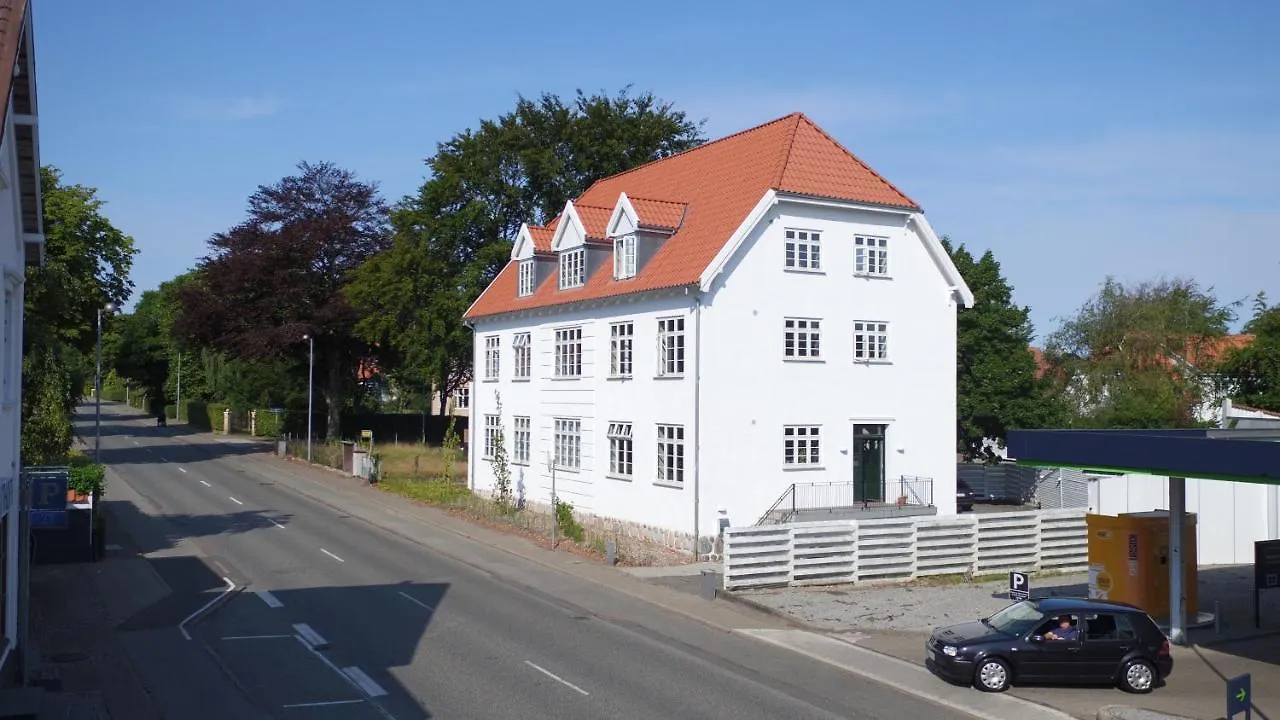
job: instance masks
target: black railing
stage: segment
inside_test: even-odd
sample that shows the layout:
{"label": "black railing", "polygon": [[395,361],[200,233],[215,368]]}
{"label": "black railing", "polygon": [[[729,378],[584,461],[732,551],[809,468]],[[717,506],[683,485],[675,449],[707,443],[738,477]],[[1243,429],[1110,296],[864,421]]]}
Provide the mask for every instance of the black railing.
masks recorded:
{"label": "black railing", "polygon": [[934,507],[933,488],[933,479],[914,476],[902,476],[897,479],[886,479],[876,483],[852,481],[821,483],[794,483],[787,488],[769,510],[762,515],[755,525],[786,523],[802,513],[811,512],[880,508],[888,506]]}

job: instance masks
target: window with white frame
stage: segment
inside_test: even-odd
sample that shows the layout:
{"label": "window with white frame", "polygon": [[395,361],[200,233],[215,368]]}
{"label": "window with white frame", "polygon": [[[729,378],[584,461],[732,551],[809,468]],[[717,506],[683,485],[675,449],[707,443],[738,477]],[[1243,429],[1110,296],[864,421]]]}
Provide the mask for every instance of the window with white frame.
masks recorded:
{"label": "window with white frame", "polygon": [[582,375],[582,327],[560,328],[555,331],[555,377],[578,377]]}
{"label": "window with white frame", "polygon": [[554,463],[557,468],[577,470],[581,467],[581,419],[555,418],[554,423]]}
{"label": "window with white frame", "polygon": [[783,428],[784,467],[810,466],[820,466],[820,427],[815,425],[788,425]]}
{"label": "window with white frame", "polygon": [[610,455],[609,470],[609,475],[614,477],[630,479],[633,475],[634,469],[634,448],[631,423],[614,422],[609,424],[608,434]]}
{"label": "window with white frame", "polygon": [[813,360],[820,358],[820,331],[821,321],[817,319],[795,318],[784,318],[784,359],[798,359]]}
{"label": "window with white frame", "polygon": [[498,447],[502,441],[500,423],[500,417],[495,414],[486,414],[484,418],[484,434],[483,457],[490,460],[496,458]]}
{"label": "window with white frame", "polygon": [[527,416],[515,416],[513,424],[513,453],[511,462],[515,464],[529,465],[530,460],[531,434],[531,418]]}
{"label": "window with white frame", "polygon": [[685,324],[683,316],[672,318],[662,318],[658,320],[658,376],[678,376],[683,375],[685,366]]}
{"label": "window with white frame", "polygon": [[662,483],[673,484],[682,484],[684,480],[684,426],[660,424],[657,427],[657,480]]}
{"label": "window with white frame", "polygon": [[624,279],[634,277],[637,270],[636,239],[635,234],[629,234],[614,239],[614,279]]}
{"label": "window with white frame", "polygon": [[585,248],[580,247],[572,250],[561,251],[559,261],[559,288],[566,289],[581,287],[585,284],[586,256]]}
{"label": "window with white frame", "polygon": [[531,334],[527,332],[514,334],[512,343],[513,347],[513,361],[514,365],[513,374],[515,378],[529,378],[531,374]]}
{"label": "window with white frame", "polygon": [[536,259],[527,259],[519,261],[518,270],[518,296],[527,296],[532,295],[535,289],[536,265]]}
{"label": "window with white frame", "polygon": [[485,337],[485,380],[495,380],[499,378],[500,364],[500,336],[494,335]]}
{"label": "window with white frame", "polygon": [[633,350],[634,322],[626,321],[611,324],[610,335],[610,377],[631,377],[633,372]]}
{"label": "window with white frame", "polygon": [[465,409],[469,408],[470,392],[470,387],[464,386],[455,390],[454,395],[454,409]]}
{"label": "window with white frame", "polygon": [[786,269],[817,271],[821,268],[820,232],[791,229],[785,229],[785,265]]}
{"label": "window with white frame", "polygon": [[877,237],[856,236],[854,240],[855,258],[855,274],[874,276],[888,276],[887,246],[888,242],[887,238]]}
{"label": "window with white frame", "polygon": [[888,334],[887,323],[874,321],[854,321],[854,343],[853,356],[856,361],[884,361],[888,359],[887,346]]}

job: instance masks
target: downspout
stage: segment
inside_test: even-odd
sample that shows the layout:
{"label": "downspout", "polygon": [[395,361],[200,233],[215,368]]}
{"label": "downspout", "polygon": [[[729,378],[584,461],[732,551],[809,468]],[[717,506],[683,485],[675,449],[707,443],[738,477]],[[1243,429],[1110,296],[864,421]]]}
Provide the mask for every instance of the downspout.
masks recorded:
{"label": "downspout", "polygon": [[695,335],[694,350],[695,356],[693,386],[693,429],[694,441],[693,448],[694,458],[693,487],[694,499],[693,503],[694,511],[693,527],[694,531],[694,562],[699,562],[700,552],[700,472],[701,468],[700,453],[701,428],[700,417],[701,319],[702,298],[700,290],[694,293],[694,313]]}

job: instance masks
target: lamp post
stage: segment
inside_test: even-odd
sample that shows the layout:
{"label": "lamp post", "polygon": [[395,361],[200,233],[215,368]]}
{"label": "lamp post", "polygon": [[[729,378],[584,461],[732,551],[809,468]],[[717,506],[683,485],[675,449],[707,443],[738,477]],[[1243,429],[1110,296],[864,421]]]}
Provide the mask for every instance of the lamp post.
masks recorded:
{"label": "lamp post", "polygon": [[176,419],[180,424],[182,412],[181,393],[182,385],[181,380],[182,356],[181,351],[177,351],[177,369],[176,392],[176,402],[175,411]]}
{"label": "lamp post", "polygon": [[115,310],[115,303],[108,302],[105,307],[97,310],[96,370],[95,387],[95,431],[94,462],[98,464],[100,455],[101,402],[102,384],[102,341],[103,313],[104,309],[109,313]]}
{"label": "lamp post", "polygon": [[303,339],[309,341],[309,362],[308,385],[308,403],[307,426],[307,460],[309,464],[312,459],[312,433],[313,411],[313,383],[314,361],[314,337],[310,334],[304,334]]}

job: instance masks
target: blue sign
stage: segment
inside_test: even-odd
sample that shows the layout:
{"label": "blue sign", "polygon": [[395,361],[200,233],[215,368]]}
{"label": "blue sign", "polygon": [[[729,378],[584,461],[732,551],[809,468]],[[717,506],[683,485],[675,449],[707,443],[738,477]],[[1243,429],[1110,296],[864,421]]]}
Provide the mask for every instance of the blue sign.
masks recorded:
{"label": "blue sign", "polygon": [[1226,688],[1227,696],[1227,718],[1231,719],[1240,713],[1244,713],[1246,720],[1251,719],[1251,675],[1246,673],[1228,680]]}
{"label": "blue sign", "polygon": [[67,527],[68,523],[68,512],[65,510],[31,510],[30,515],[31,529],[63,529]]}
{"label": "blue sign", "polygon": [[65,511],[67,503],[68,476],[66,472],[41,472],[30,474],[31,502],[30,506],[32,510]]}

